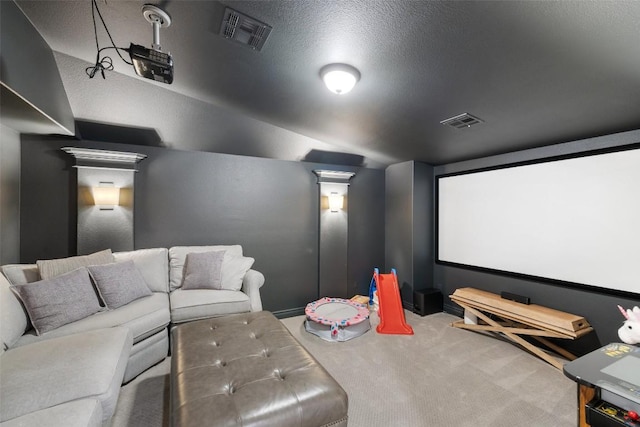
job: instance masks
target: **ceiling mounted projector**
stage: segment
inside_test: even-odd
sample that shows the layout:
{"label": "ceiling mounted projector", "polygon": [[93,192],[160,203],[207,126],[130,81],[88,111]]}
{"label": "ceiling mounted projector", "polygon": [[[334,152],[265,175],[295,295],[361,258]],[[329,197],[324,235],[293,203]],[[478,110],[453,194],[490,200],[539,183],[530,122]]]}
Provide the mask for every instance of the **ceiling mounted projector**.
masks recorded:
{"label": "ceiling mounted projector", "polygon": [[142,8],[142,12],[145,19],[153,25],[153,43],[151,49],[131,43],[129,48],[129,52],[136,74],[142,77],[169,84],[173,83],[173,60],[170,54],[162,52],[160,44],[160,28],[165,28],[171,25],[171,17],[165,11],[154,5],[146,4]]}

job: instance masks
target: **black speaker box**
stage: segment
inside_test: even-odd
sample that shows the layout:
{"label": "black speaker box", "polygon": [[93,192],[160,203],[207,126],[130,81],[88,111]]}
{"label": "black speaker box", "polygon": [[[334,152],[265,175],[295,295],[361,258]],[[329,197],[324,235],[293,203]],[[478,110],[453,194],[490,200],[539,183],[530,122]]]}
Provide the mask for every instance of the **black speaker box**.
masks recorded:
{"label": "black speaker box", "polygon": [[438,290],[430,287],[429,289],[417,290],[413,292],[414,309],[414,313],[424,316],[430,314],[441,312],[443,311],[443,300],[442,293]]}

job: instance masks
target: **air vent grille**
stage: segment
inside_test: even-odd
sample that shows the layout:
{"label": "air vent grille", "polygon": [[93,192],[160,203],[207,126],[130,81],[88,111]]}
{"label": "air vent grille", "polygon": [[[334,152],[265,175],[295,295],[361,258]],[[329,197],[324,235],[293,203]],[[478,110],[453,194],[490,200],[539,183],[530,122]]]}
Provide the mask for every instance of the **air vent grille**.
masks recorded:
{"label": "air vent grille", "polygon": [[259,26],[261,27],[256,28],[255,32],[251,35],[251,37],[249,41],[249,45],[253,47],[255,49],[257,49],[259,45],[261,45],[263,37],[264,37],[266,30],[264,26]]}
{"label": "air vent grille", "polygon": [[233,37],[238,24],[240,18],[238,14],[232,11],[229,15],[228,19],[224,23],[223,37],[227,38],[231,38]]}
{"label": "air vent grille", "polygon": [[223,20],[220,29],[220,34],[228,40],[232,40],[255,50],[260,51],[264,45],[273,27],[230,8],[226,8]]}
{"label": "air vent grille", "polygon": [[474,116],[468,113],[464,113],[459,115],[446,119],[440,122],[441,124],[451,126],[455,128],[461,129],[470,127],[477,124],[483,123],[483,121],[477,117]]}

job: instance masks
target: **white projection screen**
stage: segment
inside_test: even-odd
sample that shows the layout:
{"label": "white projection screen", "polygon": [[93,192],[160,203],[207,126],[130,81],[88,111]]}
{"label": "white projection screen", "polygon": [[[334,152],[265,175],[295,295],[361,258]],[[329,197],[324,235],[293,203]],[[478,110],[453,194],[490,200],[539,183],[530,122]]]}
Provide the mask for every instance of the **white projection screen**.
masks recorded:
{"label": "white projection screen", "polygon": [[538,162],[502,166],[498,168],[437,176],[437,261],[442,264],[479,268],[560,282],[565,284],[600,288],[606,292],[640,295],[640,143],[610,152],[588,152],[578,157],[549,159]]}

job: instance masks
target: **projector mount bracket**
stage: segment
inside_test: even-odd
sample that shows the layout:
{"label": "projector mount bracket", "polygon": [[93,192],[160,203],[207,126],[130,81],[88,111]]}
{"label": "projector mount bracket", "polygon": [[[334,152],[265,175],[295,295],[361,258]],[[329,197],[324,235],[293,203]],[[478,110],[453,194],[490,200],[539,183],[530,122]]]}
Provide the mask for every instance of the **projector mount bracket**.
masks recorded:
{"label": "projector mount bracket", "polygon": [[152,49],[158,51],[162,51],[160,43],[160,28],[164,28],[169,27],[171,23],[171,16],[163,10],[156,6],[151,4],[145,4],[142,8],[143,17],[153,26],[153,40]]}

